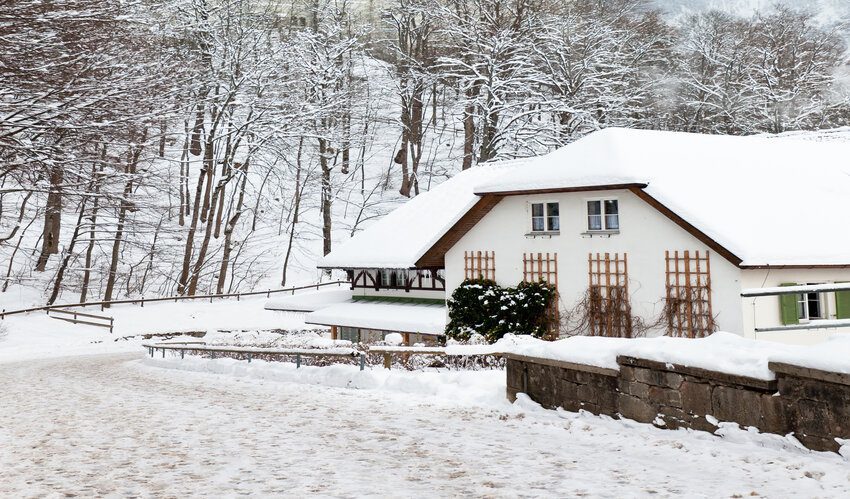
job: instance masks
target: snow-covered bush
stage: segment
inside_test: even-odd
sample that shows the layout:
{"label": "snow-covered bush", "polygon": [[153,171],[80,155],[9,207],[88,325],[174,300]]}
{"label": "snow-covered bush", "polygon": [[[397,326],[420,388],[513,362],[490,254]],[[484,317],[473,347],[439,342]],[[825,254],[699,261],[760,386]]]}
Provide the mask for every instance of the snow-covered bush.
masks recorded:
{"label": "snow-covered bush", "polygon": [[552,316],[550,310],[556,295],[555,288],[545,282],[531,283],[524,282],[515,287],[502,287],[490,280],[471,280],[467,279],[453,292],[449,302],[449,322],[446,329],[447,338],[468,342],[476,332],[491,343],[496,342],[506,334],[532,335],[536,337],[544,337],[551,328]]}

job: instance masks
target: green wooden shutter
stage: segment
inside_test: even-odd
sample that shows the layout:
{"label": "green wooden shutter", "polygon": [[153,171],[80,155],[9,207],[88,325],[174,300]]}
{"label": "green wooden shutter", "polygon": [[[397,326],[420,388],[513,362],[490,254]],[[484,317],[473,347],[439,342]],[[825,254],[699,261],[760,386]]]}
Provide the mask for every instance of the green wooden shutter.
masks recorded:
{"label": "green wooden shutter", "polygon": [[[783,325],[789,325],[798,324],[799,320],[797,308],[797,294],[787,294],[785,295],[779,295],[781,319]],[[779,286],[793,286],[798,285],[795,283],[783,283]]]}
{"label": "green wooden shutter", "polygon": [[836,319],[846,319],[850,318],[850,291],[835,291],[836,315]]}

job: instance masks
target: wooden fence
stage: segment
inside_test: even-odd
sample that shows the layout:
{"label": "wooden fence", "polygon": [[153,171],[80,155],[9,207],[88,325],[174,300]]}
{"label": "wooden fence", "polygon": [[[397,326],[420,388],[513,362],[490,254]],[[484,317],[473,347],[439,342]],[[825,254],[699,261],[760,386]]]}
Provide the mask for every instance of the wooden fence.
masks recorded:
{"label": "wooden fence", "polygon": [[332,281],[310,285],[272,290],[239,293],[177,296],[150,298],[136,298],[119,300],[86,302],[84,303],[60,304],[7,311],[3,309],[0,313],[0,319],[5,319],[5,316],[40,311],[47,311],[60,309],[77,308],[93,306],[100,306],[101,310],[115,304],[140,304],[143,308],[145,303],[186,300],[209,299],[211,303],[214,298],[227,298],[236,297],[238,301],[241,297],[265,295],[269,298],[271,294],[288,293],[295,294],[295,291],[311,289],[319,290],[320,288],[335,285],[339,286],[350,283],[347,281]]}

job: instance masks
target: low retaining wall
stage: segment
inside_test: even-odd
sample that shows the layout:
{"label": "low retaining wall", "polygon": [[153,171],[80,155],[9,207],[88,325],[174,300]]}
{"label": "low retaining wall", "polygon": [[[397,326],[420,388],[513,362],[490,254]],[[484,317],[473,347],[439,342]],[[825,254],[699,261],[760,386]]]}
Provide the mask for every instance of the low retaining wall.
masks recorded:
{"label": "low retaining wall", "polygon": [[618,374],[616,370],[552,360],[512,355],[506,355],[507,394],[510,401],[515,401],[517,393],[524,393],[544,407],[553,409],[559,407],[574,412],[582,409],[597,414],[616,416],[618,409]]}
{"label": "low retaining wall", "polygon": [[570,411],[586,410],[592,413],[627,418],[669,429],[686,428],[714,432],[717,428],[711,421],[735,422],[745,427],[754,426],[764,433],[793,434],[805,446],[814,450],[839,451],[840,444],[836,439],[850,439],[850,375],[826,372],[784,364],[771,363],[770,367],[776,374],[776,380],[768,381],[713,371],[625,356],[618,357],[619,371],[572,363],[507,354],[507,397],[514,401],[518,393],[525,393],[533,400],[548,408],[560,407]]}

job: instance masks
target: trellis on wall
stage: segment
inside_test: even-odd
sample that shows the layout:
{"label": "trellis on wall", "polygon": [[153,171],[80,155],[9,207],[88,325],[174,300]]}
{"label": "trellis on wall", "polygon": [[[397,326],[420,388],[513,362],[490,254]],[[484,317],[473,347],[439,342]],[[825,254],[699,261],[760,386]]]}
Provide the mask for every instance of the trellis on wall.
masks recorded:
{"label": "trellis on wall", "polygon": [[589,334],[597,336],[616,337],[633,338],[633,324],[628,289],[628,263],[626,254],[615,253],[612,258],[611,253],[597,254],[589,253],[588,258],[588,267],[589,289],[587,299],[587,323],[589,327]]}
{"label": "trellis on wall", "polygon": [[466,279],[482,279],[495,280],[495,251],[464,251],[464,266]]}
{"label": "trellis on wall", "polygon": [[668,335],[680,337],[699,338],[707,336],[715,331],[716,326],[712,312],[711,295],[710,256],[709,250],[703,253],[699,251],[691,252],[685,249],[684,253],[665,251],[666,267],[666,295],[665,312]]}
{"label": "trellis on wall", "polygon": [[548,314],[551,327],[547,339],[553,340],[557,338],[559,333],[560,319],[558,287],[558,262],[557,253],[523,253],[523,282],[545,282],[555,287],[555,296],[550,307]]}
{"label": "trellis on wall", "polygon": [[557,288],[558,284],[558,264],[557,253],[523,253],[523,282],[538,282],[542,281],[551,284]]}

